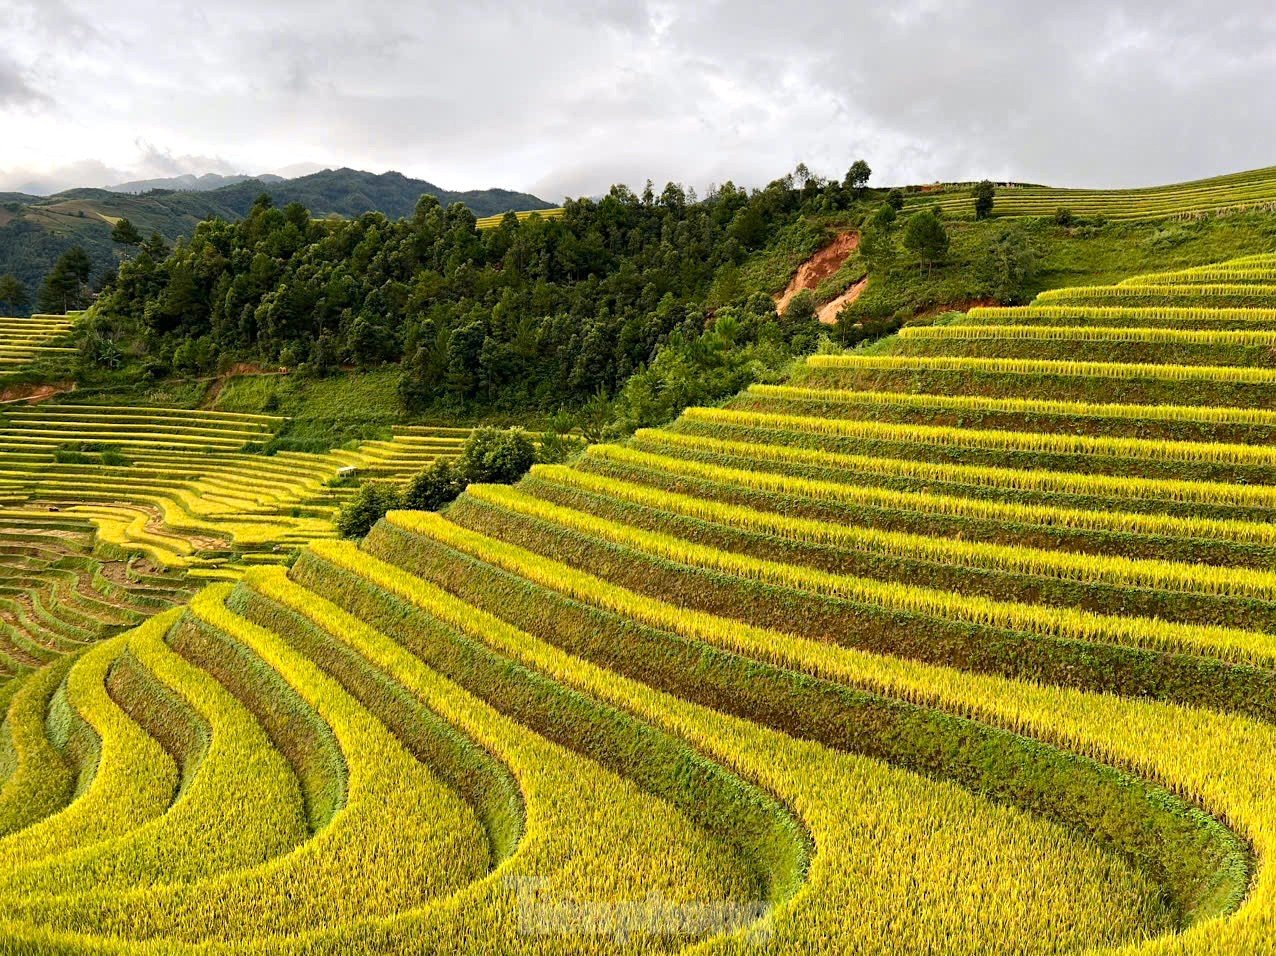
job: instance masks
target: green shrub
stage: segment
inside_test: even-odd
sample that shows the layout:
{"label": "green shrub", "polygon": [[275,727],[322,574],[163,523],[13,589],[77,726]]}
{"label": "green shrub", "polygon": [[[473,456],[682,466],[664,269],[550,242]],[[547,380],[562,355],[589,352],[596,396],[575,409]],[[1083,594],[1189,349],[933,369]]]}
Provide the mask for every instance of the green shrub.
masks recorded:
{"label": "green shrub", "polygon": [[371,482],[361,486],[354,498],[342,507],[336,521],[337,529],[342,536],[348,538],[360,538],[366,535],[379,520],[389,511],[401,507],[402,497],[398,489],[388,483],[378,482]]}
{"label": "green shrub", "polygon": [[402,507],[412,510],[438,510],[461,494],[465,487],[465,482],[457,466],[450,460],[440,459],[412,479],[403,497]]}
{"label": "green shrub", "polygon": [[502,430],[484,426],[474,431],[465,443],[459,465],[460,472],[466,482],[489,483],[513,483],[523,476],[531,467],[535,460],[535,446],[525,431],[520,428]]}
{"label": "green shrub", "polygon": [[816,303],[814,294],[809,290],[804,289],[796,294],[789,303],[783,315],[784,322],[789,325],[796,325],[810,322],[816,318]]}
{"label": "green shrub", "polygon": [[536,450],[536,462],[540,464],[560,464],[565,462],[573,456],[584,449],[586,443],[582,439],[557,431],[549,430],[542,435],[539,446]]}
{"label": "green shrub", "polygon": [[[470,483],[492,483],[509,484],[517,481],[527,473],[536,460],[536,447],[522,428],[503,430],[485,426],[473,432],[465,444],[461,455],[456,461],[438,460],[413,478],[397,506],[413,510],[435,511],[456,499]],[[551,436],[566,448],[579,444],[552,431],[546,438]]]}

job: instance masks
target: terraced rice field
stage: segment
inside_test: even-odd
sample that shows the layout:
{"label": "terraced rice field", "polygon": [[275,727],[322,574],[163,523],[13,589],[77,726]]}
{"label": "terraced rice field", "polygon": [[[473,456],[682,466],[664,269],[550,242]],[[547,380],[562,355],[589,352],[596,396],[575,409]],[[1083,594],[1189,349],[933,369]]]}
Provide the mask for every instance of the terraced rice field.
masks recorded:
{"label": "terraced rice field", "polygon": [[74,318],[70,316],[35,315],[28,318],[0,318],[0,381],[7,372],[13,372],[45,355],[74,352],[73,348],[59,343],[73,325]]}
{"label": "terraced rice field", "polygon": [[323,455],[282,453],[267,457],[252,450],[274,436],[283,419],[176,409],[49,405],[10,405],[0,416],[0,673],[14,674],[82,644],[128,629],[156,612],[186,602],[207,579],[233,579],[251,566],[287,562],[310,541],[333,536],[332,514],[356,487],[338,478],[342,468],[354,468],[357,479],[404,481],[437,458],[458,454],[468,429],[402,428],[390,441],[372,441]]}
{"label": "terraced rice field", "polygon": [[319,454],[284,452],[268,456],[254,452],[272,438],[284,421],[278,417],[198,410],[72,405],[12,406],[0,416],[0,495],[29,509],[49,509],[90,520],[107,543],[143,553],[158,566],[187,569],[208,576],[225,576],[248,564],[281,560],[314,539],[333,536],[331,519],[342,502],[354,492],[354,483],[338,481],[342,469],[353,469],[357,478],[405,481],[437,458],[457,455],[469,430],[402,427],[391,440],[362,442],[356,449]]}
{"label": "terraced rice field", "polygon": [[[564,208],[551,208],[551,209],[531,211],[520,211],[515,214],[520,221],[524,221],[535,215],[543,219],[551,220],[561,218],[565,213]],[[498,228],[506,214],[497,214],[490,216],[478,218],[476,222],[476,227],[481,230]]]}
{"label": "terraced rice field", "polygon": [[761,386],[619,445],[594,446],[575,466],[539,466],[518,486],[474,486],[444,513],[392,512],[362,544],[315,540],[291,568],[265,567],[203,590],[191,604],[0,685],[8,713],[0,739],[0,938],[21,952],[492,953],[1270,953],[1276,945],[1276,400],[1273,308],[1214,306],[1207,297],[1096,306],[1089,291],[1016,310],[982,310],[845,355],[817,356],[785,386]]}
{"label": "terraced rice field", "polygon": [[[1276,166],[1242,173],[1185,183],[1141,189],[1103,190],[1070,189],[1036,186],[1013,186],[996,188],[994,215],[1016,217],[1051,217],[1063,206],[1081,218],[1103,217],[1114,220],[1132,220],[1166,218],[1190,218],[1245,209],[1272,209],[1276,204]],[[974,207],[970,192],[973,184],[961,184],[915,194],[908,199],[909,206],[929,206],[937,202],[946,214],[973,217]]]}
{"label": "terraced rice field", "polygon": [[97,538],[93,523],[84,517],[0,504],[0,676],[9,677],[30,671],[96,641],[139,624],[153,614],[189,600],[197,586],[139,556],[103,545]]}

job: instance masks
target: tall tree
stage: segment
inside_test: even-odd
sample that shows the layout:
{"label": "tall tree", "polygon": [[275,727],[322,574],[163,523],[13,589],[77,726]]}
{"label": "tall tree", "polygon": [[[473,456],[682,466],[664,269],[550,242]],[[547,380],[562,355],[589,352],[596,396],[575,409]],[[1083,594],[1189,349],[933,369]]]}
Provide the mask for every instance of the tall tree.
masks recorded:
{"label": "tall tree", "polygon": [[870,269],[882,272],[888,271],[895,261],[895,248],[892,230],[897,217],[894,208],[884,203],[867,221],[861,230],[859,241],[859,253]]}
{"label": "tall tree", "polygon": [[92,270],[92,261],[87,252],[81,246],[74,246],[63,257],[66,267],[81,284],[87,284]]}
{"label": "tall tree", "polygon": [[1027,286],[1036,273],[1037,257],[1035,250],[1022,236],[1010,231],[1003,231],[989,246],[976,266],[976,273],[987,294],[1003,304],[1012,305],[1022,301],[1028,297]]}
{"label": "tall tree", "polygon": [[976,219],[986,219],[993,212],[995,197],[995,188],[992,182],[985,179],[976,185],[972,193]]}
{"label": "tall tree", "polygon": [[157,232],[153,232],[151,237],[147,240],[142,247],[147,254],[156,262],[161,261],[167,257],[169,253],[169,249],[162,235]]}
{"label": "tall tree", "polygon": [[41,313],[63,313],[84,307],[85,301],[85,288],[93,265],[86,252],[80,247],[76,246],[66,252],[57,261],[45,280],[40,292],[38,304]]}
{"label": "tall tree", "polygon": [[24,314],[29,307],[30,301],[26,287],[17,277],[11,274],[0,276],[0,308],[6,313],[16,315]]}
{"label": "tall tree", "polygon": [[934,266],[943,262],[947,254],[949,246],[949,238],[945,226],[930,210],[914,214],[909,220],[904,230],[903,241],[904,247],[916,256],[929,275]]}
{"label": "tall tree", "polygon": [[852,164],[847,173],[843,185],[854,192],[857,198],[862,194],[872,175],[872,171],[868,163],[859,158]]}
{"label": "tall tree", "polygon": [[121,218],[112,229],[111,237],[114,242],[124,245],[136,247],[142,245],[143,239],[141,234],[128,218]]}

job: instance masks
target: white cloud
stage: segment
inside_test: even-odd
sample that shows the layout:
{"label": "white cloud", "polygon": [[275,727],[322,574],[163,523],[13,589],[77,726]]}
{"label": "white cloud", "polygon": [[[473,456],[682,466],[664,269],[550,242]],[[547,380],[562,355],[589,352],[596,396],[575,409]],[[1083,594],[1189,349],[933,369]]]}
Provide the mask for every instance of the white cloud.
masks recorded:
{"label": "white cloud", "polygon": [[990,176],[1067,184],[1129,185],[1196,177],[1276,162],[1276,133],[1269,121],[1271,90],[1276,89],[1276,12],[1267,1],[1241,0],[1224,8],[1198,0],[1049,3],[1024,0],[781,3],[547,0],[537,5],[366,0],[354,8],[343,0],[230,0],[199,6],[148,0],[0,0],[15,15],[0,23],[0,171],[0,190],[22,181],[56,183],[97,170],[98,182],[191,172],[271,171],[300,163],[398,170],[453,188],[530,188],[549,198],[603,192],[612,181],[761,184],[803,160],[818,171],[839,176],[854,157],[867,157],[883,182]]}

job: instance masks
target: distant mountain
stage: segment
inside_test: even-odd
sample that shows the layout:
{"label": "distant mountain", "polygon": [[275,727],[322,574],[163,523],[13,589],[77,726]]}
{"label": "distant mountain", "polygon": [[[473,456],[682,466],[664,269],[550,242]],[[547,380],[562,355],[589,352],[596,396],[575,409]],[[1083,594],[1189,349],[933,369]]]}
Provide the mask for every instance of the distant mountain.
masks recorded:
{"label": "distant mountain", "polygon": [[113,192],[137,194],[157,190],[207,192],[241,183],[250,179],[256,179],[264,183],[278,183],[284,181],[284,177],[266,174],[254,177],[246,175],[221,175],[209,173],[198,176],[187,174],[173,177],[134,181],[106,187],[107,191]]}
{"label": "distant mountain", "polygon": [[[393,172],[377,174],[342,168],[286,180],[273,177],[245,179],[211,189],[173,187],[173,180],[154,180],[170,184],[140,192],[80,188],[45,197],[0,192],[0,275],[14,273],[26,284],[33,298],[56,258],[77,244],[88,252],[98,273],[118,261],[123,249],[110,241],[111,226],[121,218],[128,218],[145,236],[157,231],[170,242],[190,234],[199,221],[213,216],[232,221],[244,217],[259,194],[268,193],[279,207],[297,201],[317,218],[332,214],[351,218],[375,210],[397,219],[411,214],[422,194],[434,194],[444,206],[461,201],[480,217],[506,212],[552,208],[552,204],[530,194],[501,189],[455,192]],[[209,177],[189,177],[202,184]],[[117,186],[150,186],[144,182]]]}
{"label": "distant mountain", "polygon": [[479,217],[506,212],[552,208],[552,204],[529,194],[500,189],[460,192],[449,191],[427,181],[412,179],[397,172],[377,174],[344,168],[336,170],[327,170],[274,184],[264,184],[257,180],[249,180],[208,193],[209,199],[236,211],[238,215],[246,215],[256,197],[263,192],[269,193],[278,206],[298,201],[317,217],[335,213],[347,217],[357,216],[371,210],[380,211],[393,218],[400,218],[411,214],[422,195],[432,194],[445,206],[457,202],[465,204]]}

